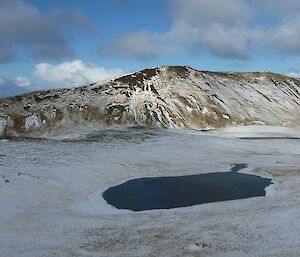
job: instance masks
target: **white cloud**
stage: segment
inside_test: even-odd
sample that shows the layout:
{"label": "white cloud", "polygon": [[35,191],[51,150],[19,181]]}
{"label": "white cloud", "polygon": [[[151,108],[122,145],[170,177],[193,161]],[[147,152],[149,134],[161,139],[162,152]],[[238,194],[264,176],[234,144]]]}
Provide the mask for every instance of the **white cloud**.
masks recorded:
{"label": "white cloud", "polygon": [[296,68],[292,68],[288,71],[290,72],[286,75],[288,76],[296,78],[300,78],[300,70]]}
{"label": "white cloud", "polygon": [[195,51],[207,50],[219,56],[234,58],[244,58],[249,54],[250,44],[263,44],[285,54],[300,54],[300,18],[299,14],[300,10],[300,0],[289,0],[285,1],[279,0],[212,0],[208,1],[204,0],[169,0],[173,9],[173,27],[171,33],[175,34],[178,33],[177,38],[187,38],[187,41],[191,44]]}
{"label": "white cloud", "polygon": [[170,25],[170,29],[165,32],[158,32],[156,33],[149,31],[132,32],[115,38],[104,50],[104,54],[119,57],[146,60],[164,56],[169,56],[188,55],[193,56],[205,52],[209,52],[221,57],[243,59],[247,58],[250,54],[251,46],[260,45],[274,49],[283,54],[300,54],[300,0],[286,0],[288,1],[277,0],[168,0],[169,11],[171,20]]}
{"label": "white cloud", "polygon": [[300,33],[299,35],[300,27],[300,17],[297,17],[291,20],[282,22],[281,24],[268,28],[262,28],[257,30],[256,33],[257,39],[266,44],[271,46],[276,49],[280,52],[287,54],[300,54]]}
{"label": "white cloud", "polygon": [[107,49],[104,49],[104,53],[100,48],[100,53],[105,56],[106,55],[121,57],[138,59],[142,59],[146,60],[158,56],[158,49],[154,45],[153,35],[142,31],[143,32],[138,32],[121,36],[115,39],[112,46],[109,47],[109,52],[107,52]]}
{"label": "white cloud", "polygon": [[18,55],[17,49],[22,48],[23,54],[36,60],[60,60],[64,58],[69,58],[75,54],[74,49],[70,46],[74,39],[80,37],[80,35],[88,35],[93,34],[94,29],[82,12],[71,10],[67,11],[56,9],[49,12],[42,12],[28,1],[22,0],[0,0],[0,63],[6,63],[17,60],[22,57]]}
{"label": "white cloud", "polygon": [[196,53],[207,49],[217,55],[234,58],[243,58],[247,56],[249,44],[249,39],[248,24],[251,19],[251,12],[246,3],[240,0],[213,0],[209,1],[199,0],[175,0],[172,5],[173,13],[173,27],[170,33],[174,35],[174,40],[180,43],[186,43],[187,50]]}
{"label": "white cloud", "polygon": [[298,0],[284,0],[286,1],[278,0],[250,0],[250,1],[256,8],[261,9],[264,13],[266,15],[271,15],[279,17],[285,19],[291,19],[295,17],[299,16],[300,8],[300,1]]}
{"label": "white cloud", "polygon": [[14,79],[16,84],[17,85],[21,87],[27,87],[31,85],[31,80],[28,78],[23,76],[19,76]]}
{"label": "white cloud", "polygon": [[300,78],[300,73],[290,72],[292,73],[288,73],[287,76],[295,78]]}
{"label": "white cloud", "polygon": [[199,0],[175,0],[171,3],[173,22],[175,25],[184,23],[192,27],[201,27],[206,26],[210,24],[223,24],[226,26],[237,26],[246,24],[250,20],[251,16],[251,12],[248,6],[244,1],[240,0],[213,0],[209,1]]}
{"label": "white cloud", "polygon": [[171,25],[170,30],[164,33],[152,33],[143,31],[127,34],[117,38],[108,47],[106,54],[114,56],[129,58],[136,58],[144,60],[154,58],[160,55],[177,55],[181,53],[186,54],[197,54],[207,50],[217,55],[232,58],[243,58],[247,57],[251,34],[248,28],[252,17],[251,11],[248,5],[242,0],[178,0],[169,1],[171,12]]}
{"label": "white cloud", "polygon": [[12,96],[25,93],[31,91],[31,84],[24,87],[24,83],[28,85],[28,81],[25,83],[25,77],[19,77],[13,78],[5,76],[0,74],[0,98]]}
{"label": "white cloud", "polygon": [[92,63],[87,63],[80,60],[75,60],[66,62],[54,65],[47,63],[41,63],[36,65],[36,69],[34,75],[46,81],[50,82],[54,86],[58,87],[65,86],[78,86],[89,83],[100,81],[108,80],[118,76],[124,73],[121,69],[107,69],[103,67],[100,67]]}

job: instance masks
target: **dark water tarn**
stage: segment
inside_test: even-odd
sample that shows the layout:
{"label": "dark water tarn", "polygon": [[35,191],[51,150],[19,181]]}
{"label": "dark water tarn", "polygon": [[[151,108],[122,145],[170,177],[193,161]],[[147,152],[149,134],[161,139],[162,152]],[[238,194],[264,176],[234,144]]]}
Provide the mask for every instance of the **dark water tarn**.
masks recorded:
{"label": "dark water tarn", "polygon": [[122,184],[107,189],[103,194],[104,199],[110,204],[119,209],[128,209],[134,211],[140,211],[158,209],[167,209],[190,206],[207,203],[214,202],[247,198],[261,196],[265,196],[265,188],[271,184],[271,179],[265,178],[258,176],[240,173],[236,173],[239,165],[239,169],[246,168],[245,164],[238,164],[233,166],[230,172],[220,172],[195,175],[171,177],[162,177],[142,178],[130,180]]}
{"label": "dark water tarn", "polygon": [[278,136],[280,137],[239,137],[240,139],[249,140],[299,140],[300,138],[298,137],[282,137]]}

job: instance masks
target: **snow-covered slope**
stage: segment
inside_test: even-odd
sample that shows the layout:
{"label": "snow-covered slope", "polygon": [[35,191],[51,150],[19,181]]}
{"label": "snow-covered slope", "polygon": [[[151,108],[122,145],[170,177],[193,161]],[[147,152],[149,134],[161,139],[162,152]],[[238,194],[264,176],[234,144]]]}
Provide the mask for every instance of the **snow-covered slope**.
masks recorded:
{"label": "snow-covered slope", "polygon": [[207,129],[255,124],[276,125],[291,127],[300,126],[300,80],[268,72],[244,73],[227,73],[199,71],[183,66],[169,66],[143,70],[133,74],[127,75],[106,83],[96,83],[84,87],[36,92],[0,100],[0,135],[12,136],[42,137],[63,135],[74,132],[84,133],[88,131],[117,126],[135,126]]}

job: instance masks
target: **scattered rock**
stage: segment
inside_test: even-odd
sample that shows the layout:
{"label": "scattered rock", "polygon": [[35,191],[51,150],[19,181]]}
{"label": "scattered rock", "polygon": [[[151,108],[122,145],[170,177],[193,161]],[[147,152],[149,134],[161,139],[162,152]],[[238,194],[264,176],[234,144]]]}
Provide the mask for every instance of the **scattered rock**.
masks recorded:
{"label": "scattered rock", "polygon": [[23,106],[24,110],[29,110],[32,106],[32,105],[28,103]]}
{"label": "scattered rock", "polygon": [[213,246],[211,244],[203,242],[199,242],[195,243],[196,246],[204,248],[210,248]]}

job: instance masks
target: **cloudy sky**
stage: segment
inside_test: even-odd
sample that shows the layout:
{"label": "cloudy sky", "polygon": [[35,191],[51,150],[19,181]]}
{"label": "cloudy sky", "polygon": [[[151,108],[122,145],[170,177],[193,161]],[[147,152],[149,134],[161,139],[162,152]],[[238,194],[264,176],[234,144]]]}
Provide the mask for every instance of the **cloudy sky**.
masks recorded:
{"label": "cloudy sky", "polygon": [[224,71],[250,71],[265,70],[298,76],[300,72],[300,0],[130,0],[0,0],[0,97],[22,93],[27,91],[57,87],[69,87],[112,78],[121,74],[149,67],[164,65],[188,65],[198,69]]}

